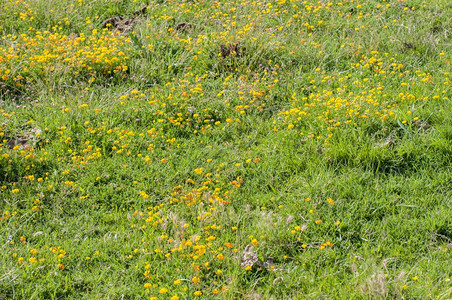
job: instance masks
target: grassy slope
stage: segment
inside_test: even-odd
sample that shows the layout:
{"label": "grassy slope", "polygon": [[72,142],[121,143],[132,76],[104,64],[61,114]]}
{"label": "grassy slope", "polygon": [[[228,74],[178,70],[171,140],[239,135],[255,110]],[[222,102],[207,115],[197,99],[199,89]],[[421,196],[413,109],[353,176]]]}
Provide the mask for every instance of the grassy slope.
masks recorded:
{"label": "grassy slope", "polygon": [[[451,203],[452,111],[450,85],[451,5],[444,1],[345,1],[341,2],[258,1],[150,1],[147,18],[141,19],[127,37],[113,36],[102,30],[101,21],[115,15],[131,16],[142,5],[133,1],[7,1],[0,15],[3,38],[0,43],[1,97],[0,196],[1,216],[0,298],[162,298],[217,298],[356,298],[447,299],[451,297],[451,254],[452,232]],[[272,257],[274,266],[241,268],[241,253],[251,243],[261,263]],[[219,45],[227,46],[238,42],[241,52],[222,58]],[[7,144],[21,135],[30,141],[27,149],[13,149]],[[180,21],[193,24],[187,32],[175,30]]]}

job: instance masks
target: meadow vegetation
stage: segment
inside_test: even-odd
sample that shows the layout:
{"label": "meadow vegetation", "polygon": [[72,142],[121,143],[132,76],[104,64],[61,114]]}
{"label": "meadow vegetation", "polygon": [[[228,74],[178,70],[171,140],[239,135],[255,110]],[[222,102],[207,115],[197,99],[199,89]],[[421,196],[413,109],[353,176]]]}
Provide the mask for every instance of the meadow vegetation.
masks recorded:
{"label": "meadow vegetation", "polygon": [[0,0],[0,299],[369,299],[452,299],[452,159],[451,44],[452,4],[446,0],[354,0],[332,1],[256,0],[228,1],[194,0],[188,1],[152,0],[144,3],[134,0]]}

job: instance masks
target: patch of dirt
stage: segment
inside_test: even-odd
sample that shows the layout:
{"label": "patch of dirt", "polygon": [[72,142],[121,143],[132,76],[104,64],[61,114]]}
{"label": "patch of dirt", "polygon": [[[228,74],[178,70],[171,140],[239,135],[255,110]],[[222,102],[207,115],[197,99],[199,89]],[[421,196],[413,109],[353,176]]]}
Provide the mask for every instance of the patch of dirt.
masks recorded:
{"label": "patch of dirt", "polygon": [[376,147],[381,148],[388,146],[392,146],[391,147],[395,146],[397,138],[396,137],[394,134],[390,134],[390,135],[378,143],[377,142]]}
{"label": "patch of dirt", "polygon": [[403,46],[407,49],[414,49],[417,47],[413,44],[408,42],[403,42]]}
{"label": "patch of dirt", "polygon": [[133,12],[134,17],[130,18],[126,18],[122,16],[116,16],[109,18],[102,22],[102,27],[107,28],[108,28],[114,32],[119,32],[123,34],[127,34],[133,30],[133,26],[143,17],[146,16],[147,6],[143,6],[140,10]]}
{"label": "patch of dirt", "polygon": [[278,270],[282,270],[279,268],[275,268],[274,266],[274,262],[272,257],[267,257],[267,261],[260,261],[257,254],[254,250],[252,245],[247,245],[244,250],[242,254],[241,261],[241,267],[244,268],[250,267],[267,268],[274,271]]}
{"label": "patch of dirt", "polygon": [[257,254],[253,251],[253,246],[251,245],[247,245],[242,254],[241,261],[241,266],[242,268],[251,267],[256,266],[254,265],[260,266],[262,265],[258,258]]}
{"label": "patch of dirt", "polygon": [[80,37],[80,34],[78,33],[72,33],[68,35],[67,38],[68,41],[73,41]]}
{"label": "patch of dirt", "polygon": [[15,135],[11,137],[8,141],[8,146],[12,149],[16,147],[17,146],[19,146],[19,149],[31,148],[39,142],[39,138],[41,133],[41,130],[37,128],[33,128],[31,129],[26,131],[21,135]]}
{"label": "patch of dirt", "polygon": [[189,31],[193,26],[192,24],[185,22],[180,22],[182,23],[178,23],[175,28],[176,31],[184,33],[185,32]]}
{"label": "patch of dirt", "polygon": [[414,120],[413,124],[415,127],[421,130],[425,131],[430,129],[431,127],[431,125],[427,122],[419,119],[415,121]]}
{"label": "patch of dirt", "polygon": [[234,44],[227,45],[221,44],[220,46],[221,56],[224,58],[226,58],[230,56],[234,56],[241,57],[243,54],[245,49],[239,45],[241,44],[239,43],[232,43]]}

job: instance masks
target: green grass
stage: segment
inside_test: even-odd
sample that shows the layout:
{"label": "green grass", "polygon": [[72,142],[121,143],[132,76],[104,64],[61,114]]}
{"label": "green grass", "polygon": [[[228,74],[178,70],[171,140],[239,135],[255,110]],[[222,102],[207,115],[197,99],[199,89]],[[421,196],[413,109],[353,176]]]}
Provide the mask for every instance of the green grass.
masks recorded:
{"label": "green grass", "polygon": [[[0,17],[0,299],[239,299],[450,299],[452,295],[451,268],[452,222],[452,113],[450,81],[452,6],[446,1],[286,1],[150,1],[146,12],[126,35],[103,30],[102,21],[115,15],[130,19],[143,5],[135,1],[45,1],[5,0]],[[244,257],[248,244],[258,258],[246,263]],[[184,30],[176,29],[182,21],[191,24]]]}

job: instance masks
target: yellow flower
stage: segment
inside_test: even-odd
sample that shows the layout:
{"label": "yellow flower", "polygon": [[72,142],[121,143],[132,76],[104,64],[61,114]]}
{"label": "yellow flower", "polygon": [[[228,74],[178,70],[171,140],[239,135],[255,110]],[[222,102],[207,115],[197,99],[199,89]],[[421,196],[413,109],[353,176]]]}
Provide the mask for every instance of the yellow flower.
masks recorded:
{"label": "yellow flower", "polygon": [[176,295],[175,295],[171,297],[170,300],[179,300],[180,298]]}
{"label": "yellow flower", "polygon": [[164,294],[168,292],[168,289],[164,288],[161,288],[159,291],[160,294]]}
{"label": "yellow flower", "polygon": [[200,291],[195,291],[194,294],[196,296],[201,296],[202,294],[202,292]]}
{"label": "yellow flower", "polygon": [[194,170],[196,174],[200,175],[201,173],[202,175],[203,169],[204,168],[198,168]]}
{"label": "yellow flower", "polygon": [[29,260],[30,263],[36,263],[37,261],[35,257],[31,257]]}

